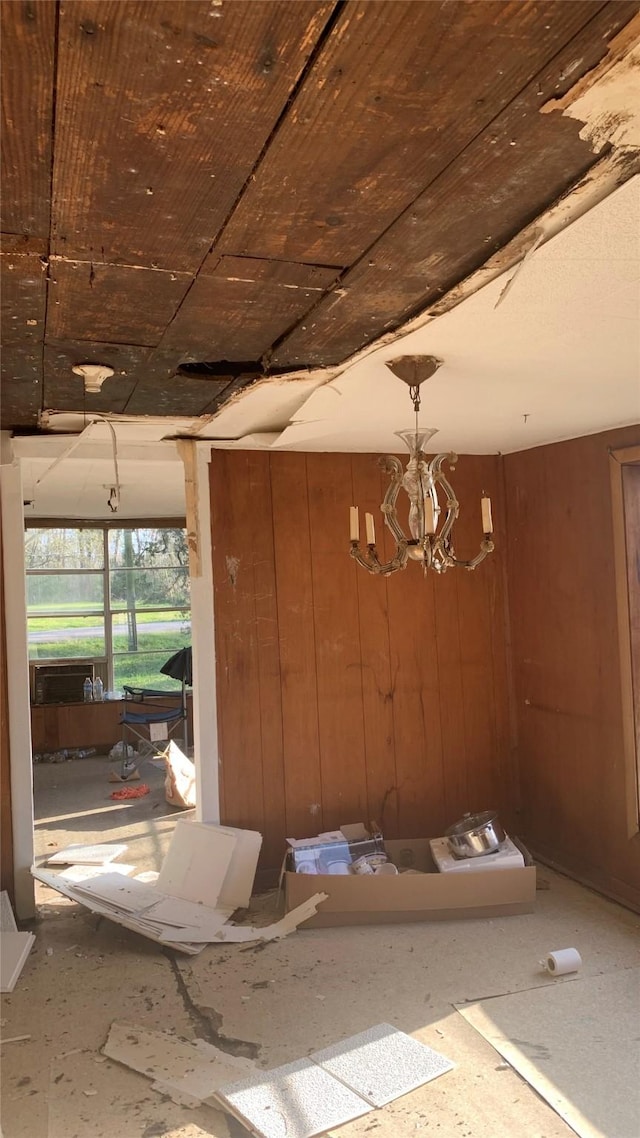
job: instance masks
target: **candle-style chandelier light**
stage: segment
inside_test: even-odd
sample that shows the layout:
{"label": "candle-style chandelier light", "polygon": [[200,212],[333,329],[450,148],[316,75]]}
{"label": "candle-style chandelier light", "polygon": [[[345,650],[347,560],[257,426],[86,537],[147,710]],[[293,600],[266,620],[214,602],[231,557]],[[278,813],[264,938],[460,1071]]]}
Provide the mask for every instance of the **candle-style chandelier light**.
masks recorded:
{"label": "candle-style chandelier light", "polygon": [[[459,512],[459,504],[454,491],[442,468],[445,461],[453,471],[458,457],[453,453],[440,453],[428,460],[424,451],[437,428],[419,428],[420,385],[433,375],[442,362],[433,356],[404,356],[386,363],[390,370],[408,385],[415,413],[415,426],[395,433],[407,445],[410,456],[405,471],[397,457],[388,454],[381,461],[384,470],[392,477],[380,508],[385,522],[396,542],[396,551],[389,561],[381,561],[377,552],[373,514],[365,514],[366,534],[366,548],[360,549],[359,509],[353,505],[350,510],[351,556],[371,573],[386,575],[405,568],[410,559],[421,563],[425,572],[428,568],[443,574],[450,566],[473,570],[494,548],[490,497],[482,494],[481,503],[483,537],[478,555],[469,560],[456,559],[451,532]],[[408,537],[398,519],[396,504],[401,488],[409,498]]]}

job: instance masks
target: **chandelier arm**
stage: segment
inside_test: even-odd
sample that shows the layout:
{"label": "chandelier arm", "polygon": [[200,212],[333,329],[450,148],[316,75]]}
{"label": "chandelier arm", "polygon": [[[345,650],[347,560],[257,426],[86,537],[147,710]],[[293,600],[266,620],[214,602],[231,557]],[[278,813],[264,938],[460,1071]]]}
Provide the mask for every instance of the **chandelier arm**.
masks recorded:
{"label": "chandelier arm", "polygon": [[439,472],[434,476],[434,485],[441,485],[446,495],[446,505],[447,511],[446,518],[438,535],[438,542],[445,547],[454,524],[457,519],[459,512],[459,503],[454,492],[453,488],[443,473]]}
{"label": "chandelier arm", "polygon": [[402,485],[403,472],[401,464],[395,456],[389,455],[382,460],[383,469],[392,475],[380,509],[384,516],[385,523],[392,533],[398,546],[407,544],[407,538],[398,521],[395,507],[398,495]]}
{"label": "chandelier arm", "polygon": [[464,568],[472,570],[485,559],[487,555],[494,551],[495,547],[492,539],[484,538],[481,543],[480,551],[473,559],[459,559],[449,553],[448,558],[448,563],[451,567]]}
{"label": "chandelier arm", "polygon": [[380,562],[375,547],[368,545],[366,554],[360,549],[357,543],[353,542],[349,554],[362,566],[371,572],[387,576],[396,571],[404,568],[408,558],[406,541],[402,541],[397,547],[396,553],[392,559],[387,562]]}

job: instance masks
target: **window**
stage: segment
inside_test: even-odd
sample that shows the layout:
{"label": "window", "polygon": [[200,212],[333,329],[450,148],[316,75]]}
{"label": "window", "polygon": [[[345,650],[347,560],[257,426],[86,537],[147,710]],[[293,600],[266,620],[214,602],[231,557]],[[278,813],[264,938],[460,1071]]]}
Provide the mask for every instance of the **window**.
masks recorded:
{"label": "window", "polygon": [[177,527],[28,527],[25,537],[29,657],[33,661],[89,661],[104,665],[107,688],[119,691],[124,684],[151,687],[161,690],[175,689],[176,681],[160,673],[160,668],[175,651],[191,642],[188,553],[185,530]]}

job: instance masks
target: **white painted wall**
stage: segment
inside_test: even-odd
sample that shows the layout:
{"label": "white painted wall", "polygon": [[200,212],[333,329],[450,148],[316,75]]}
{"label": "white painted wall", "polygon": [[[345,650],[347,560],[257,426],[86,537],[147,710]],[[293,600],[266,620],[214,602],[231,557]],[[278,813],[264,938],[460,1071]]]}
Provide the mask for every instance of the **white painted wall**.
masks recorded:
{"label": "white painted wall", "polygon": [[9,733],[11,764],[11,794],[16,914],[22,920],[35,915],[34,884],[30,871],[33,860],[33,803],[30,705],[26,613],[26,594],[24,560],[22,481],[19,461],[14,458],[11,438],[3,431],[0,443],[0,471],[2,502],[3,559],[6,608],[7,677],[9,710]]}
{"label": "white painted wall", "polygon": [[216,823],[220,821],[219,769],[215,648],[209,471],[211,444],[196,443],[195,475],[196,479],[196,522],[199,546],[199,575],[191,574],[191,611],[194,682],[193,689],[194,751],[196,774],[197,819],[201,821]]}

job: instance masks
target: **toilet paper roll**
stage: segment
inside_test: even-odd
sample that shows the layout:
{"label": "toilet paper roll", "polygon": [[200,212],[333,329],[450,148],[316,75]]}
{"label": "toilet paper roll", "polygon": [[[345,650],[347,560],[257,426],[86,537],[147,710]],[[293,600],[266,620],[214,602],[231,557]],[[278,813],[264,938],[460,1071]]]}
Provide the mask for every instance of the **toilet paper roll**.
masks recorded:
{"label": "toilet paper roll", "polygon": [[555,976],[562,975],[578,971],[582,964],[582,960],[580,954],[576,948],[566,948],[548,953],[544,961],[540,962],[542,967],[546,969],[549,973]]}

